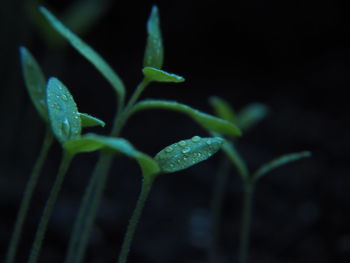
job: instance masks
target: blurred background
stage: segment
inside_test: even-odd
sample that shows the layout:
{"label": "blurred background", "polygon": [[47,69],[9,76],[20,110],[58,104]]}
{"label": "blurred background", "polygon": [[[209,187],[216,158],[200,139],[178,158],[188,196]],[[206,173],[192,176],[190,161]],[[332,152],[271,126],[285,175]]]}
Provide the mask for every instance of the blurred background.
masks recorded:
{"label": "blurred background", "polygon": [[[64,21],[111,64],[125,82],[129,96],[142,77],[141,70],[146,39],[146,22],[153,4],[159,5],[165,52],[165,70],[186,77],[186,82],[179,84],[152,84],[143,94],[143,98],[160,98],[180,101],[206,112],[213,113],[207,99],[214,95],[227,99],[237,111],[253,101],[267,104],[271,111],[267,118],[237,141],[236,146],[253,171],[265,162],[284,153],[306,150],[314,152],[312,157],[276,170],[259,182],[255,197],[250,262],[350,262],[350,203],[348,97],[346,93],[350,83],[349,6],[341,1],[274,1],[270,0],[232,1],[145,1],[69,0],[53,1],[13,0],[3,2],[0,11],[0,114],[1,119],[0,184],[0,262],[4,256],[25,185],[40,148],[45,128],[32,105],[24,86],[19,63],[18,46],[25,45],[38,60],[47,76],[56,76],[69,87],[81,111],[95,115],[107,123],[106,127],[90,130],[102,134],[109,132],[116,105],[114,91],[93,67],[45,24],[35,8],[38,4],[43,4]],[[225,155],[219,154],[208,161],[178,173],[160,177],[146,205],[128,262],[178,263],[183,262],[206,262],[210,244],[210,204],[218,168]],[[126,227],[140,189],[141,177],[137,165],[131,160],[122,158],[115,161],[91,238],[86,262],[115,262]],[[64,257],[76,212],[96,159],[97,154],[84,154],[78,156],[69,171],[49,227],[49,231],[42,251],[41,262],[63,262]],[[133,116],[122,134],[139,149],[153,155],[170,143],[196,135],[208,136],[203,130],[186,117],[172,112],[149,111]],[[238,246],[242,192],[242,182],[232,167],[224,199],[221,230],[218,244],[220,257],[217,262],[235,262]],[[56,144],[50,152],[37,188],[23,235],[17,262],[26,262],[35,229],[56,173],[61,154],[60,146]]]}

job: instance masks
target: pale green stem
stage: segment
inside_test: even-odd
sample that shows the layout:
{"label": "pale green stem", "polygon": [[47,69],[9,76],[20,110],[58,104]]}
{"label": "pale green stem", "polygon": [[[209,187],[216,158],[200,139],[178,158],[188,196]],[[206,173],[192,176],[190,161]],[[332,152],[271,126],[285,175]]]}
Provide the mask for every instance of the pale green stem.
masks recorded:
{"label": "pale green stem", "polygon": [[220,226],[222,211],[222,205],[226,187],[228,179],[230,164],[227,158],[224,158],[221,163],[219,167],[219,171],[216,176],[214,192],[211,201],[211,222],[212,220],[211,229],[211,243],[209,251],[209,262],[216,263],[218,259],[218,244],[219,240]]}
{"label": "pale green stem", "polygon": [[252,213],[253,197],[254,193],[254,189],[255,183],[251,180],[245,180],[244,183],[244,194],[243,203],[241,227],[240,239],[239,252],[239,258],[238,262],[241,263],[246,263],[248,259],[249,252],[250,238],[251,227]]}
{"label": "pale green stem", "polygon": [[118,259],[118,263],[126,263],[128,255],[131,245],[136,229],[138,223],[144,207],[145,203],[149,195],[155,177],[153,176],[143,180],[141,192],[135,208],[134,210],[127,229],[122,246],[120,254]]}
{"label": "pale green stem", "polygon": [[51,191],[48,198],[42,215],[40,221],[35,237],[32,248],[29,258],[28,263],[37,263],[43,240],[47,229],[48,223],[52,213],[59,193],[66,173],[68,169],[71,162],[73,156],[66,153],[64,153],[58,172],[58,173]]}
{"label": "pale green stem", "polygon": [[53,141],[53,136],[51,130],[47,128],[46,134],[39,154],[33,169],[26,186],[20,206],[17,217],[13,233],[10,241],[5,263],[12,263],[14,262],[20,239],[23,227],[27,214],[32,197],[34,191],[42,168],[47,155]]}
{"label": "pale green stem", "polygon": [[[85,253],[89,239],[89,236],[94,222],[107,180],[108,175],[113,159],[113,155],[108,153],[101,153],[100,156],[85,192],[78,214],[74,224],[73,231],[69,244],[68,252],[65,261],[67,263],[78,263],[83,262]],[[149,82],[150,81],[144,79],[138,86],[127,105],[123,110],[118,110],[115,119],[113,128],[110,136],[115,137],[119,136],[119,134],[129,116],[129,111],[137,100]]]}

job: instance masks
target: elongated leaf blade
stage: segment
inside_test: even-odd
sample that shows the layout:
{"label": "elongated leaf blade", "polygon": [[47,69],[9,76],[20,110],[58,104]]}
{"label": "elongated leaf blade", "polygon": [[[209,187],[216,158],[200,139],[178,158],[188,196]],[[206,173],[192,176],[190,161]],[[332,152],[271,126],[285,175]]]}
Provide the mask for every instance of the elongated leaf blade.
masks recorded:
{"label": "elongated leaf blade", "polygon": [[22,70],[26,87],[33,104],[41,117],[45,122],[48,122],[47,110],[46,97],[46,79],[39,65],[35,59],[29,51],[24,47],[20,47],[20,54]]}
{"label": "elongated leaf blade", "polygon": [[214,116],[207,114],[183,104],[174,101],[158,100],[144,100],[135,105],[132,113],[142,110],[151,109],[160,109],[171,110],[179,112],[185,114],[194,120],[200,125],[204,128],[209,131],[217,132],[220,134],[232,136],[240,136],[241,134],[240,129],[232,123]]}
{"label": "elongated leaf blade", "polygon": [[254,173],[253,178],[255,180],[257,180],[264,176],[268,173],[273,170],[289,163],[294,162],[303,158],[311,157],[311,153],[308,151],[303,151],[303,152],[287,154],[277,158],[263,165]]}
{"label": "elongated leaf blade", "polygon": [[147,31],[148,35],[144,57],[144,66],[149,66],[161,69],[163,65],[164,50],[163,47],[161,32],[160,27],[159,14],[157,6],[153,6],[150,16],[147,23]]}
{"label": "elongated leaf blade", "polygon": [[241,110],[238,114],[236,124],[244,131],[248,130],[250,129],[256,125],[268,115],[269,111],[268,107],[265,105],[261,103],[253,103],[249,104]]}
{"label": "elongated leaf blade", "polygon": [[97,150],[111,150],[115,152],[120,153],[136,160],[141,168],[143,176],[151,176],[159,173],[160,169],[158,165],[150,156],[135,149],[130,142],[122,138],[115,138],[103,136],[92,134],[88,134],[78,138],[74,139],[66,142],[64,146],[65,150],[74,155],[78,153],[87,152],[91,152]]}
{"label": "elongated leaf blade", "polygon": [[52,130],[57,139],[63,144],[65,142],[71,139],[78,138],[81,133],[81,121],[76,104],[72,96],[68,90],[65,85],[56,78],[53,77],[48,80],[46,95],[49,119]]}
{"label": "elongated leaf blade", "polygon": [[214,96],[210,98],[209,101],[211,105],[214,109],[215,115],[221,118],[230,122],[235,123],[236,119],[236,115],[233,109],[228,102],[221,98]]}
{"label": "elongated leaf blade", "polygon": [[78,113],[80,117],[82,126],[83,128],[90,127],[100,126],[103,127],[105,126],[105,122],[97,118],[85,113]]}
{"label": "elongated leaf blade", "polygon": [[190,139],[181,141],[173,144],[165,148],[158,153],[154,158],[157,162],[163,173],[170,173],[182,170],[192,166],[207,159],[216,153],[221,147],[224,141],[221,137],[214,137],[202,138],[198,136],[195,136]]}
{"label": "elongated leaf blade", "polygon": [[119,102],[123,102],[125,95],[125,89],[124,85],[122,81],[109,65],[101,56],[82,40],[65,26],[49,11],[45,7],[40,7],[40,10],[53,27],[58,32],[65,38],[69,41],[69,43],[97,69],[108,81],[116,91],[119,97]]}
{"label": "elongated leaf blade", "polygon": [[144,68],[143,69],[143,73],[146,78],[150,81],[163,82],[172,82],[177,83],[185,81],[186,80],[182,77],[178,75],[166,72],[162,70],[152,67],[146,67]]}

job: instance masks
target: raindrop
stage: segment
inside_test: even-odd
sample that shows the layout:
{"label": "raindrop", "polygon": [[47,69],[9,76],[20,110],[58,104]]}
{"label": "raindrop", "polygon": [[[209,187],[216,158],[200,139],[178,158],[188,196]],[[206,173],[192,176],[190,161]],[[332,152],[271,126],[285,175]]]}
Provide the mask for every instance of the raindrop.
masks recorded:
{"label": "raindrop", "polygon": [[62,133],[68,137],[70,134],[70,127],[69,122],[67,118],[65,118],[61,125],[61,127]]}
{"label": "raindrop", "polygon": [[187,147],[183,149],[182,152],[184,154],[190,152],[191,148],[189,147]]}
{"label": "raindrop", "polygon": [[62,94],[61,98],[63,98],[61,99],[67,102],[68,101],[68,97],[66,95]]}
{"label": "raindrop", "polygon": [[165,151],[167,153],[169,153],[173,151],[173,148],[170,146],[166,148]]}
{"label": "raindrop", "polygon": [[197,136],[195,136],[190,139],[194,142],[199,142],[201,139],[201,137]]}
{"label": "raindrop", "polygon": [[183,140],[179,142],[179,144],[181,147],[185,147],[187,144],[187,142]]}

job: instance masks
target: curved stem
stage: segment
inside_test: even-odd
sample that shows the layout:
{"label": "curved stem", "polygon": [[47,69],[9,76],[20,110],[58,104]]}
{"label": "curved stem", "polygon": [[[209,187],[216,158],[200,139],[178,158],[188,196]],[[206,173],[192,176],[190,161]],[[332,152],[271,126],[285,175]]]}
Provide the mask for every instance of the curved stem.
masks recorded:
{"label": "curved stem", "polygon": [[59,193],[66,173],[68,169],[71,162],[73,156],[66,153],[64,153],[59,169],[57,176],[44,209],[35,237],[32,248],[29,258],[28,263],[34,263],[38,261],[38,259],[41,247],[46,231],[48,223],[52,213]]}
{"label": "curved stem", "polygon": [[144,78],[141,82],[137,87],[129,101],[125,109],[128,110],[134,105],[140,96],[143,91],[147,86],[150,82],[147,78]]}
{"label": "curved stem", "polygon": [[155,177],[153,175],[151,178],[145,179],[143,180],[141,192],[135,208],[134,210],[127,229],[122,246],[120,254],[119,253],[118,263],[126,263],[131,244],[135,233],[136,229],[138,223],[144,207],[146,201],[152,187],[153,182]]}
{"label": "curved stem", "polygon": [[250,241],[250,231],[252,215],[252,209],[254,190],[254,182],[250,180],[245,180],[244,183],[244,191],[243,208],[242,215],[240,239],[239,254],[239,258],[238,262],[241,263],[246,263],[248,258],[248,254]]}
{"label": "curved stem", "polygon": [[[79,210],[78,215],[74,223],[73,233],[69,242],[69,246],[65,262],[68,263],[79,263],[83,261],[89,238],[90,232],[94,222],[107,180],[108,175],[113,159],[113,155],[109,153],[101,153],[87,187],[81,204]],[[145,78],[138,86],[124,110],[119,107],[116,114],[114,124],[110,136],[114,137],[118,137],[129,116],[129,111],[130,111],[144,89],[149,83]]]}
{"label": "curved stem", "polygon": [[209,262],[215,263],[218,262],[218,244],[220,229],[220,225],[222,209],[223,199],[228,179],[230,164],[228,158],[223,158],[219,167],[218,173],[216,177],[213,195],[211,201],[211,219],[212,223],[211,230],[211,243],[209,251]]}
{"label": "curved stem", "polygon": [[18,247],[24,222],[26,218],[32,196],[36,186],[41,171],[45,160],[53,141],[53,136],[51,130],[47,128],[45,136],[40,152],[36,161],[33,169],[26,186],[20,206],[17,217],[13,233],[10,241],[5,263],[12,263],[15,261],[15,257]]}

